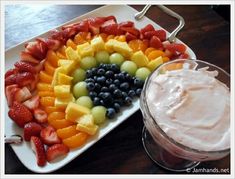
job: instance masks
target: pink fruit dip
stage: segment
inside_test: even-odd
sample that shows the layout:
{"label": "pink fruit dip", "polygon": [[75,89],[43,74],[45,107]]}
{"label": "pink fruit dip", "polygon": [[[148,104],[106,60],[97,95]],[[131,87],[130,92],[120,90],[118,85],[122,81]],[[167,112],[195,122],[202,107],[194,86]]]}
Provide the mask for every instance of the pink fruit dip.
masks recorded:
{"label": "pink fruit dip", "polygon": [[219,73],[216,71],[209,71],[205,68],[197,70],[184,69],[168,71],[164,74],[154,74],[147,90],[146,100],[151,114],[157,123],[167,135],[179,143],[191,148],[206,151],[216,151],[230,148],[230,92],[227,86],[215,78]]}

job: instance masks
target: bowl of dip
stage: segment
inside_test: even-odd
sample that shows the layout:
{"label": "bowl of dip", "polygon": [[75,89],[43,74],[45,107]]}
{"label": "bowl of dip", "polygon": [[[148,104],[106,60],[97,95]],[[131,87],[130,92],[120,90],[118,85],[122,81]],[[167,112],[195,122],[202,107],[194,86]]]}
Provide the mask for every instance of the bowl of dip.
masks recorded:
{"label": "bowl of dip", "polygon": [[144,125],[142,136],[143,145],[149,157],[159,165],[167,169],[174,171],[185,171],[193,168],[203,161],[218,160],[226,156],[230,153],[230,75],[222,69],[212,64],[198,60],[189,60],[179,59],[164,64],[155,70],[148,78],[145,83],[140,99],[140,106],[143,117]]}

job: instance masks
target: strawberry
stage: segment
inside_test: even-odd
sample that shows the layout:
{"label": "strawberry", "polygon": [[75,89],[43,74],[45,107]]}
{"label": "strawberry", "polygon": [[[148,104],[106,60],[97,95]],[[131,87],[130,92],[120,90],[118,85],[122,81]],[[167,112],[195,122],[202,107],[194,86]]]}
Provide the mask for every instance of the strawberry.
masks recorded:
{"label": "strawberry", "polygon": [[10,85],[5,88],[5,92],[7,101],[9,107],[12,106],[15,92],[19,89],[17,84],[12,84],[14,85]]}
{"label": "strawberry", "polygon": [[134,22],[130,21],[127,21],[119,23],[119,26],[122,27],[134,27]]}
{"label": "strawberry", "polygon": [[62,33],[63,33],[63,39],[59,41],[61,41],[62,42],[72,37],[76,34],[77,34],[77,30],[73,27],[69,28],[64,29]]}
{"label": "strawberry", "polygon": [[152,47],[158,49],[163,47],[161,40],[156,36],[152,36],[150,40],[150,44],[149,42],[150,47]]}
{"label": "strawberry", "polygon": [[16,84],[16,79],[17,75],[16,74],[12,74],[8,76],[5,78],[5,86]]}
{"label": "strawberry", "polygon": [[76,30],[78,32],[88,32],[89,31],[89,27],[88,22],[89,21],[86,20],[82,21],[78,23],[73,25],[73,26]]}
{"label": "strawberry", "polygon": [[56,50],[61,46],[61,42],[59,40],[51,39],[46,39],[46,41],[45,41],[47,45],[48,49],[55,50]]}
{"label": "strawberry", "polygon": [[32,114],[29,110],[29,109],[24,106],[24,105],[20,103],[15,101],[10,109],[8,113],[9,117],[20,127],[24,127],[25,124],[31,121],[32,121],[33,118]]}
{"label": "strawberry", "polygon": [[34,122],[30,122],[24,125],[24,140],[26,141],[30,141],[31,136],[39,136],[42,129],[41,125],[37,124],[39,123]]}
{"label": "strawberry", "polygon": [[49,37],[56,40],[62,41],[64,37],[63,34],[63,32],[56,29],[52,30],[48,33],[50,33]]}
{"label": "strawberry", "polygon": [[32,56],[30,55],[32,54],[27,53],[29,52],[23,51],[20,53],[20,60],[25,62],[29,62],[34,64],[38,64],[39,62],[37,59]]}
{"label": "strawberry", "polygon": [[69,149],[66,145],[62,144],[55,144],[49,147],[48,148],[46,152],[46,157],[48,162],[50,162],[54,160],[56,158],[60,156],[66,155],[69,151]]}
{"label": "strawberry", "polygon": [[127,31],[125,35],[126,37],[126,41],[129,42],[129,41],[137,39],[137,37],[132,34],[128,32]]}
{"label": "strawberry", "polygon": [[37,95],[35,96],[34,96],[23,103],[23,105],[25,105],[28,109],[32,111],[37,108],[38,108],[39,104],[39,96]]}
{"label": "strawberry", "polygon": [[39,109],[36,109],[33,111],[35,120],[39,123],[43,123],[47,122],[47,114],[44,110],[37,108]]}
{"label": "strawberry", "polygon": [[186,53],[182,53],[184,54],[179,54],[181,55],[177,58],[182,59],[188,59],[189,57],[190,56]]}
{"label": "strawberry", "polygon": [[33,82],[35,79],[33,74],[29,72],[21,72],[23,73],[18,73],[16,77],[16,82],[20,87],[25,86]]}
{"label": "strawberry", "polygon": [[140,31],[143,35],[145,32],[151,31],[154,31],[155,30],[154,27],[150,24],[149,24],[144,27],[145,28],[140,29]]}
{"label": "strawberry", "polygon": [[41,130],[40,136],[44,144],[50,145],[55,144],[61,143],[61,141],[57,134],[55,130],[52,126],[47,126],[47,127]]}
{"label": "strawberry", "polygon": [[105,21],[112,20],[116,23],[117,21],[115,16],[106,16],[105,19]]}
{"label": "strawberry", "polygon": [[111,25],[107,25],[103,27],[102,26],[100,31],[102,32],[100,33],[104,33],[112,35],[117,35],[118,33],[118,24],[109,24]]}
{"label": "strawberry", "polygon": [[19,89],[15,92],[14,97],[14,101],[21,102],[19,103],[23,102],[32,97],[32,95],[28,89],[27,87],[23,87],[22,89]]}
{"label": "strawberry", "polygon": [[5,74],[5,78],[6,78],[11,75],[16,74],[18,73],[18,69],[14,68],[15,69],[9,69]]}
{"label": "strawberry", "polygon": [[36,88],[36,86],[39,80],[39,75],[35,74],[34,77],[35,80],[34,80],[28,85],[27,86],[29,90],[33,93]]}
{"label": "strawberry", "polygon": [[40,61],[44,59],[45,58],[45,54],[43,54],[42,50],[41,52],[41,47],[39,42],[37,41],[33,41],[35,42],[28,42],[25,46],[26,50],[25,51],[27,52],[38,60]]}
{"label": "strawberry", "polygon": [[138,37],[140,33],[139,30],[133,27],[121,27],[121,30],[125,32],[128,32],[137,37]]}
{"label": "strawberry", "polygon": [[186,50],[186,46],[183,44],[173,43],[171,44],[167,44],[165,47],[165,48],[175,55],[181,54],[185,52]]}
{"label": "strawberry", "polygon": [[31,144],[31,147],[33,151],[34,151],[36,155],[37,163],[40,166],[44,166],[46,163],[46,156],[44,146],[42,142],[39,137],[33,136],[32,136],[30,140]]}
{"label": "strawberry", "polygon": [[144,38],[149,39],[151,39],[152,36],[157,36],[161,41],[165,41],[166,39],[166,32],[163,30],[155,30],[153,31],[149,31],[144,33]]}
{"label": "strawberry", "polygon": [[35,73],[36,71],[34,65],[31,64],[31,63],[19,61],[20,62],[16,62],[14,65],[19,72],[28,72]]}
{"label": "strawberry", "polygon": [[117,24],[115,20],[111,19],[106,21],[101,25],[101,29],[106,27],[107,26],[114,24]]}
{"label": "strawberry", "polygon": [[90,31],[91,32],[96,35],[97,34],[101,33],[100,32],[100,29],[101,25],[105,22],[105,18],[101,17],[96,17],[92,18],[88,18],[89,29]]}

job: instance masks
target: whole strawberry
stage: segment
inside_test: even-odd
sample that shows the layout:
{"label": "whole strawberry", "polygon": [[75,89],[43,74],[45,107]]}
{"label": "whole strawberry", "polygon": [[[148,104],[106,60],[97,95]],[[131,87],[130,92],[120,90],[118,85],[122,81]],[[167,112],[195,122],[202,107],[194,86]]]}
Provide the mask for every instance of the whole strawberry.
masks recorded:
{"label": "whole strawberry", "polygon": [[20,127],[23,128],[25,124],[33,120],[33,116],[29,109],[22,104],[18,102],[15,101],[10,109],[8,113],[9,117]]}

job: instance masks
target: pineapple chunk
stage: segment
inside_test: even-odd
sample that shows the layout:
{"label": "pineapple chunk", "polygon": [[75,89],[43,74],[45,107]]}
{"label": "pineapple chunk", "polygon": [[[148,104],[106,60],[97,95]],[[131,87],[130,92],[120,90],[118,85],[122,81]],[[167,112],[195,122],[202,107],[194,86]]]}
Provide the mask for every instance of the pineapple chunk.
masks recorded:
{"label": "pineapple chunk", "polygon": [[91,44],[92,48],[96,51],[100,51],[105,49],[105,44],[102,38],[100,36],[98,37],[97,37],[92,40],[91,39]]}
{"label": "pineapple chunk", "polygon": [[114,51],[115,51],[123,55],[123,56],[128,58],[132,55],[133,51],[128,45],[126,42],[122,42],[115,40],[115,42],[113,46]]}
{"label": "pineapple chunk", "polygon": [[77,61],[69,60],[65,60],[61,59],[58,61],[58,65],[64,68],[66,72],[65,74],[68,74],[77,67]]}
{"label": "pineapple chunk", "polygon": [[82,56],[80,57],[90,56],[94,56],[94,51],[92,47],[89,43],[90,42],[86,42],[86,43],[79,45],[77,45],[77,49],[78,53]]}
{"label": "pineapple chunk", "polygon": [[131,56],[131,60],[139,67],[144,67],[148,65],[149,61],[148,59],[142,51],[141,50],[136,52]]}
{"label": "pineapple chunk", "polygon": [[86,114],[88,115],[84,115],[77,119],[76,122],[78,123],[76,129],[80,131],[84,132],[90,135],[94,135],[96,132],[98,128],[98,126],[94,124],[94,119],[92,115],[90,114]]}
{"label": "pineapple chunk", "polygon": [[114,51],[113,47],[116,41],[117,40],[112,39],[108,40],[105,44],[105,50],[109,52],[109,53],[113,53]]}
{"label": "pineapple chunk", "polygon": [[55,71],[53,77],[53,79],[51,85],[54,86],[58,84],[58,77],[59,73],[66,74],[66,70],[62,67],[58,67]]}
{"label": "pineapple chunk", "polygon": [[71,77],[62,73],[59,73],[58,76],[58,84],[61,85],[71,85],[71,81],[73,80],[73,77]]}
{"label": "pineapple chunk", "polygon": [[69,60],[80,61],[81,58],[80,57],[77,51],[74,50],[70,47],[68,47],[68,49],[67,47],[65,51],[66,55],[66,56]]}
{"label": "pineapple chunk", "polygon": [[150,61],[147,66],[151,71],[155,70],[156,68],[162,64],[163,64],[163,61],[162,56],[160,56],[155,59]]}
{"label": "pineapple chunk", "polygon": [[75,120],[77,119],[83,115],[88,114],[90,113],[90,109],[87,108],[83,106],[77,104],[73,102],[70,102],[67,107],[65,111],[66,115],[65,117],[66,119],[71,121],[73,122],[77,121]]}
{"label": "pineapple chunk", "polygon": [[75,99],[73,95],[71,93],[70,96],[66,98],[57,98],[59,97],[55,98],[55,106],[59,108],[65,109],[67,106],[71,101],[74,102],[75,102]]}
{"label": "pineapple chunk", "polygon": [[71,93],[70,91],[71,87],[70,85],[56,85],[58,86],[54,86],[54,92],[56,97],[61,98],[66,98],[70,97]]}

